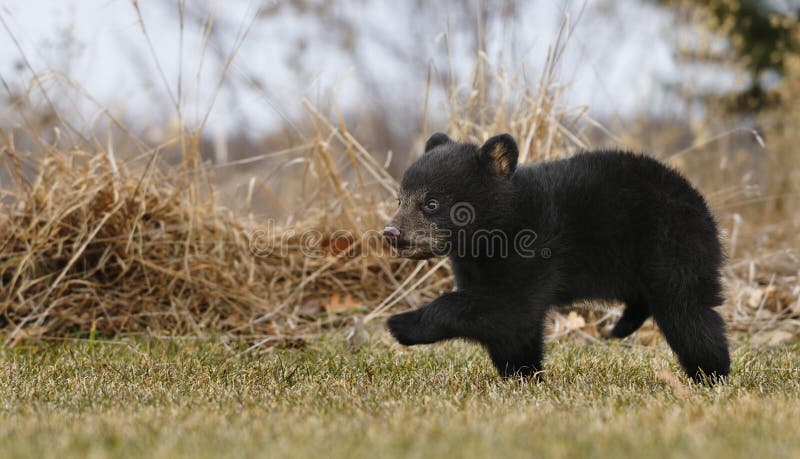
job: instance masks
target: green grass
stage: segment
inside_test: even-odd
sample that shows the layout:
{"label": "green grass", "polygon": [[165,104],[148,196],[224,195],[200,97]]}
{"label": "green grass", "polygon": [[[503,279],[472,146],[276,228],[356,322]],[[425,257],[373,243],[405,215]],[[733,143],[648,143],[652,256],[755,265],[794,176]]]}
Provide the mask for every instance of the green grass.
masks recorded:
{"label": "green grass", "polygon": [[[544,383],[504,381],[497,377],[479,347],[458,343],[406,349],[380,341],[355,352],[329,340],[298,350],[281,350],[241,357],[219,344],[187,342],[71,343],[38,348],[0,349],[0,457],[243,457],[438,457],[453,456],[548,457],[798,457],[800,453],[800,346],[756,348],[741,344],[734,347],[734,372],[727,386],[710,387],[689,386],[666,346],[551,343]],[[666,369],[678,375],[678,381],[658,374]]]}

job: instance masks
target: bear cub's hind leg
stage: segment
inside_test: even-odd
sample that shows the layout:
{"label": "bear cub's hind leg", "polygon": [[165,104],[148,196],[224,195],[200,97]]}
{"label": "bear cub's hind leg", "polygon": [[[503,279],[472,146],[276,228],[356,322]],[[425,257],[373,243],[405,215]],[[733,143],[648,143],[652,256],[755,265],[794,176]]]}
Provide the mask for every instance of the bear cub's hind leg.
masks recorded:
{"label": "bear cub's hind leg", "polygon": [[660,308],[653,308],[654,319],[688,375],[696,381],[713,383],[729,374],[730,370],[730,360],[724,322],[721,316],[709,305],[678,301]]}

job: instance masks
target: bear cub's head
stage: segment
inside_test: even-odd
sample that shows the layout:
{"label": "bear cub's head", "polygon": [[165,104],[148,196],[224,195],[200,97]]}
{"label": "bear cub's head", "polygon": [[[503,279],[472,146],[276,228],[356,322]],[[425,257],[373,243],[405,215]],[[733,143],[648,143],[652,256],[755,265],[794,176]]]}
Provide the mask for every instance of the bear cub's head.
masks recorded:
{"label": "bear cub's head", "polygon": [[406,258],[419,259],[448,255],[457,248],[465,249],[476,230],[493,231],[505,231],[513,214],[513,192],[512,177],[516,169],[518,157],[518,147],[512,136],[506,134],[498,135],[489,139],[481,146],[453,141],[445,133],[435,133],[426,142],[424,154],[412,164],[404,174],[398,196],[399,209],[384,230],[384,236],[399,255]]}

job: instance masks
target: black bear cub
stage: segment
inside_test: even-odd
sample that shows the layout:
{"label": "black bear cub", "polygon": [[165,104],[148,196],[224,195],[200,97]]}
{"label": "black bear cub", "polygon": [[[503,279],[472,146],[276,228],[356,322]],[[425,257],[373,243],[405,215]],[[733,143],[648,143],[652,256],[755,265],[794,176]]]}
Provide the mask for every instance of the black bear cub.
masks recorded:
{"label": "black bear cub", "polygon": [[702,196],[680,174],[649,157],[616,151],[587,152],[559,160],[517,166],[518,148],[510,134],[491,137],[483,146],[456,142],[439,132],[427,141],[424,154],[406,171],[401,183],[398,211],[383,233],[400,256],[418,259],[449,255],[458,290],[444,294],[422,308],[390,317],[387,324],[392,335],[403,345],[427,344],[460,337],[483,344],[501,376],[532,376],[542,369],[544,319],[548,309],[584,300],[622,301],[625,310],[609,335],[622,339],[637,330],[652,315],[688,375],[697,380],[714,381],[729,374],[730,363],[724,323],[714,307],[721,304],[720,270],[723,257],[714,220]]}

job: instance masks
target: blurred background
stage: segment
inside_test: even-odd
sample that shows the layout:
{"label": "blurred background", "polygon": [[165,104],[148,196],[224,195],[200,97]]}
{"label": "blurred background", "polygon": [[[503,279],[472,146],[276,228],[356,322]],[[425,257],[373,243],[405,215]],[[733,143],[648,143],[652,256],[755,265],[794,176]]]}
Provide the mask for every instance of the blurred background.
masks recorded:
{"label": "blurred background", "polygon": [[[348,117],[376,122],[371,128],[387,137],[375,141],[406,146],[418,129],[428,72],[434,68],[441,78],[468,81],[480,50],[492,64],[536,78],[543,67],[548,50],[566,17],[573,29],[568,49],[562,60],[561,80],[570,86],[566,99],[569,104],[589,106],[595,116],[632,118],[643,112],[655,117],[700,116],[704,107],[687,103],[688,88],[722,93],[748,85],[746,69],[709,65],[702,69],[680,52],[690,46],[704,46],[721,54],[727,46],[720,42],[697,43],[702,38],[685,13],[669,2],[623,1],[438,2],[316,1],[144,1],[71,1],[46,0],[33,3],[7,2],[4,18],[19,47],[5,33],[2,57],[3,73],[15,89],[24,88],[32,75],[20,52],[24,52],[34,71],[51,70],[79,83],[103,104],[141,128],[163,127],[175,114],[169,103],[180,78],[187,112],[217,100],[208,123],[231,137],[246,135],[257,140],[304,116],[299,101],[306,97],[318,103],[337,104]],[[782,75],[775,65],[765,65],[759,78],[774,86]],[[219,91],[217,79],[234,51],[233,67]],[[763,2],[763,21],[767,21],[772,2]],[[433,94],[432,106],[439,106],[441,94]],[[87,116],[93,108],[80,106]],[[150,37],[141,34],[144,26]]]}
{"label": "blurred background", "polygon": [[[214,1],[42,0],[35,2],[4,2],[0,70],[5,88],[2,124],[8,127],[20,122],[15,104],[24,98],[45,124],[55,120],[53,110],[69,115],[71,127],[84,134],[108,129],[109,114],[151,143],[158,143],[184,127],[202,132],[202,156],[219,164],[294,145],[307,136],[304,99],[324,112],[340,114],[364,146],[378,156],[394,152],[389,168],[396,175],[408,164],[407,156],[431,130],[446,130],[451,112],[447,99],[471,91],[476,66],[487,66],[514,80],[515,90],[537,84],[558,36],[562,35],[554,78],[562,88],[557,103],[580,111],[597,123],[581,123],[580,129],[603,126],[588,137],[593,145],[644,148],[665,156],[691,146],[693,142],[730,131],[722,139],[761,155],[753,129],[762,136],[780,121],[758,118],[766,109],[792,106],[792,80],[797,80],[797,16],[798,0],[690,1],[661,0],[385,2],[368,0],[306,1]],[[668,137],[670,145],[654,141],[652,137]]]}
{"label": "blurred background", "polygon": [[[172,184],[187,191],[186,202],[230,209],[239,223],[278,219],[282,225],[362,230],[378,226],[388,217],[396,180],[431,133],[440,130],[476,143],[504,130],[515,135],[527,160],[544,160],[598,147],[617,147],[653,155],[684,172],[704,192],[717,215],[731,262],[726,273],[732,293],[729,321],[739,317],[744,330],[783,327],[790,337],[799,330],[800,298],[797,251],[800,242],[800,0],[593,0],[390,2],[373,0],[291,1],[41,0],[2,3],[0,39],[0,123],[6,152],[28,157],[0,173],[4,188],[19,190],[4,196],[8,205],[33,194],[21,184],[43,172],[41,157],[56,154],[61,172],[96,157],[106,157],[116,178],[124,169],[137,179],[155,163],[164,184],[183,174],[202,178],[204,186]],[[352,284],[341,284],[342,271],[324,269],[307,281],[311,269],[290,258],[276,262],[283,269],[299,269],[297,276],[265,274],[286,291],[252,307],[260,314],[278,306],[297,312],[331,307],[331,294],[345,290],[368,310],[399,288],[395,278],[428,272],[384,260],[352,267]],[[429,277],[422,298],[448,287],[449,273]],[[400,304],[417,305],[421,297],[405,292]],[[109,319],[111,332],[125,327]],[[109,172],[89,166],[88,175]],[[31,270],[32,279],[48,269]],[[251,323],[254,312],[241,313]],[[89,319],[75,320],[81,329]]]}

